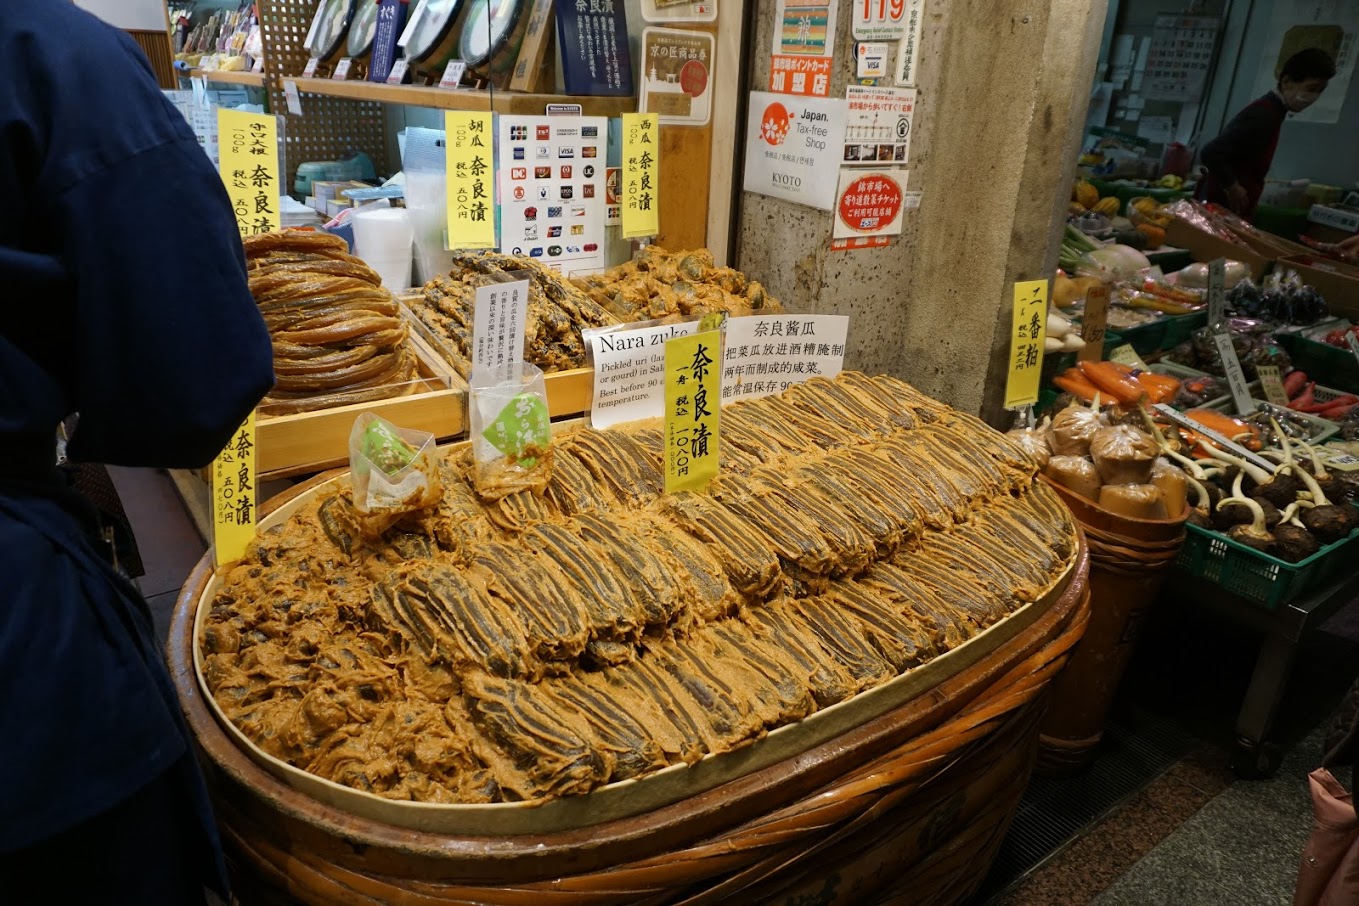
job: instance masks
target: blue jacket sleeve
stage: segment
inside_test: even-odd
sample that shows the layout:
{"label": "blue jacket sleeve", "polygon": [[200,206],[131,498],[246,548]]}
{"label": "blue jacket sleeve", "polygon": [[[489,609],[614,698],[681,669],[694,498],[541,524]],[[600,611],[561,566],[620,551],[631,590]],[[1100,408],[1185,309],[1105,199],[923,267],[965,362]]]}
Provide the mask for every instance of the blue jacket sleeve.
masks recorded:
{"label": "blue jacket sleeve", "polygon": [[72,185],[56,200],[66,238],[65,256],[78,293],[71,356],[80,421],[70,448],[71,458],[134,466],[195,467],[210,461],[273,383],[272,353],[268,332],[248,290],[243,252],[226,193],[200,147],[191,139],[179,139],[141,152]]}

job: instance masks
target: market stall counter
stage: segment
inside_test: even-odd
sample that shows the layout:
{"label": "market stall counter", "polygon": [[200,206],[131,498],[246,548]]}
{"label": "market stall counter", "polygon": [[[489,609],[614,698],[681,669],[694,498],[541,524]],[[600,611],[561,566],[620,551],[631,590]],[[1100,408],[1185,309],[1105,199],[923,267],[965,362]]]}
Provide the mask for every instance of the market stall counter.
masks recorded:
{"label": "market stall counter", "polygon": [[[731,900],[852,902],[907,893],[917,902],[958,903],[976,888],[1000,842],[1032,769],[1043,696],[1087,624],[1087,557],[1082,533],[1020,445],[896,381],[846,374],[722,409],[727,462],[707,492],[662,492],[658,428],[645,422],[606,432],[570,425],[553,438],[551,478],[542,490],[479,497],[462,444],[443,451],[443,499],[434,511],[370,537],[348,512],[349,476],[320,476],[274,501],[244,562],[215,572],[206,560],[188,580],[176,609],[169,655],[182,704],[207,762],[225,838],[242,889],[284,893],[307,902],[663,903]],[[518,600],[528,588],[551,589],[559,608]],[[878,482],[892,468],[908,487]]]}

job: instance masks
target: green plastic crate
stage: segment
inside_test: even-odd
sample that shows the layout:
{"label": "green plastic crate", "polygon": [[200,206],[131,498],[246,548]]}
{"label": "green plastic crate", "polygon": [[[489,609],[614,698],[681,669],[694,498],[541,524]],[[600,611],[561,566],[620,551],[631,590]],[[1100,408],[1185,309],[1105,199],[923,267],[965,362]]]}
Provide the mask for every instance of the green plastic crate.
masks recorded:
{"label": "green plastic crate", "polygon": [[1352,568],[1352,554],[1347,550],[1359,536],[1359,529],[1348,537],[1325,547],[1311,557],[1298,563],[1289,563],[1241,544],[1220,533],[1188,524],[1185,542],[1175,562],[1176,567],[1194,576],[1209,580],[1228,592],[1269,610],[1273,610],[1314,588],[1322,586]]}
{"label": "green plastic crate", "polygon": [[1110,351],[1120,345],[1129,344],[1142,357],[1162,350],[1169,318],[1163,318],[1131,327],[1117,328],[1118,343],[1112,343],[1109,338],[1112,332],[1106,330],[1105,350]]}
{"label": "green plastic crate", "polygon": [[1342,349],[1295,334],[1278,334],[1275,339],[1289,354],[1294,367],[1305,371],[1310,379],[1326,386],[1348,392],[1359,393],[1359,363],[1348,349]]}
{"label": "green plastic crate", "polygon": [[1168,350],[1191,339],[1194,331],[1207,325],[1207,313],[1206,311],[1170,317],[1167,321],[1165,333],[1161,343],[1161,350]]}

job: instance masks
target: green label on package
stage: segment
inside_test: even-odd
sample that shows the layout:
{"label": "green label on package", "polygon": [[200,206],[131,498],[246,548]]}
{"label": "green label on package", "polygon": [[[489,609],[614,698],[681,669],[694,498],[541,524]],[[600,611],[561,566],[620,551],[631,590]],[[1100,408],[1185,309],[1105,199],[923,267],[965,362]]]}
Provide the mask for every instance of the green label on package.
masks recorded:
{"label": "green label on package", "polygon": [[515,457],[522,468],[532,468],[537,465],[537,456],[524,454],[543,451],[550,445],[551,429],[549,412],[545,403],[537,395],[525,393],[517,396],[508,404],[485,430],[483,436],[495,448],[508,456]]}

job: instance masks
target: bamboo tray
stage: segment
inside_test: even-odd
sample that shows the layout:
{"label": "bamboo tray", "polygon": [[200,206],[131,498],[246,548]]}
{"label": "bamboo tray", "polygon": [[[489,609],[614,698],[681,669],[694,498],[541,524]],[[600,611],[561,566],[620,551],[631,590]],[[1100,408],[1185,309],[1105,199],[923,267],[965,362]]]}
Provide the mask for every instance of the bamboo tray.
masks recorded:
{"label": "bamboo tray", "polygon": [[[364,817],[293,788],[244,751],[215,717],[202,692],[194,662],[196,618],[213,579],[210,562],[199,563],[177,602],[169,650],[176,687],[194,734],[206,757],[226,840],[243,886],[286,892],[306,903],[625,903],[716,902],[733,895],[792,903],[793,897],[823,893],[823,875],[835,874],[838,894],[812,902],[859,903],[866,892],[893,887],[916,903],[955,902],[976,888],[1003,834],[1032,768],[1042,695],[1083,631],[1088,612],[1087,559],[1083,536],[1073,564],[1051,593],[978,657],[939,657],[929,680],[877,711],[846,718],[830,738],[765,747],[775,755],[718,778],[709,789],[584,827],[504,836],[481,824],[464,833],[430,833]],[[336,477],[323,476],[271,502],[272,516],[281,516],[304,495]],[[510,806],[535,818],[549,814],[544,807]],[[711,761],[750,759],[739,751]],[[980,650],[980,637],[957,650]]]}
{"label": "bamboo tray", "polygon": [[429,432],[441,440],[449,440],[461,434],[465,427],[466,385],[419,336],[412,332],[410,340],[417,357],[419,378],[412,383],[411,392],[390,398],[289,415],[275,416],[261,415],[257,421],[257,470],[261,480],[313,473],[347,464],[349,436],[356,418],[364,412],[373,412],[402,427]]}

